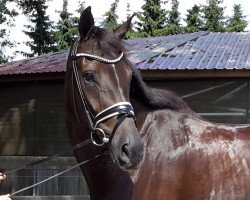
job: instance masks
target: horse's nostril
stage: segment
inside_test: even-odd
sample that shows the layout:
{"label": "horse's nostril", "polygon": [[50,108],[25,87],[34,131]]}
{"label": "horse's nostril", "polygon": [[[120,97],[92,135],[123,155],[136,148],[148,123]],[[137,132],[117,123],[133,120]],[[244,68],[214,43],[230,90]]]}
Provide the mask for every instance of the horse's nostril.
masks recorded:
{"label": "horse's nostril", "polygon": [[128,144],[124,144],[122,147],[122,153],[124,153],[129,159],[130,155],[129,148],[128,149]]}
{"label": "horse's nostril", "polygon": [[130,153],[128,144],[127,143],[123,145],[122,146],[120,156],[118,157],[118,161],[120,165],[120,166],[124,166],[126,164],[130,162]]}
{"label": "horse's nostril", "polygon": [[120,166],[124,166],[127,162],[125,161],[120,157],[119,156],[118,161]]}

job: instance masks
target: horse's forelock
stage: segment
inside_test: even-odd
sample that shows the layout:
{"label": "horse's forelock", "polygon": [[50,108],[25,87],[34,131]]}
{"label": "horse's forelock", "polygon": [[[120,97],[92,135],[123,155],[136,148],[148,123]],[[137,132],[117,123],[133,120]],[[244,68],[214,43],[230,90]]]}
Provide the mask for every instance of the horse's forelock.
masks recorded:
{"label": "horse's forelock", "polygon": [[91,35],[88,40],[84,41],[85,40],[80,41],[80,45],[82,49],[88,53],[97,54],[101,54],[101,56],[105,56],[108,58],[112,59],[114,58],[122,52],[126,53],[126,49],[124,44],[123,41],[114,34],[109,32],[102,28],[98,27],[94,27],[90,35]]}

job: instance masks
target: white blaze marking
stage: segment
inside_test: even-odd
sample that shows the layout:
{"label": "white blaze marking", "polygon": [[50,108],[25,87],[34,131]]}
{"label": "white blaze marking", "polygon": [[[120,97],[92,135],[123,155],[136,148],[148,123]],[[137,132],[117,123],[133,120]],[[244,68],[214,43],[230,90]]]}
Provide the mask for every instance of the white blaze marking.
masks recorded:
{"label": "white blaze marking", "polygon": [[113,70],[114,70],[115,78],[117,82],[118,85],[119,95],[121,95],[121,100],[124,100],[124,98],[122,94],[122,89],[120,85],[119,78],[116,72],[115,66],[116,65],[112,64]]}

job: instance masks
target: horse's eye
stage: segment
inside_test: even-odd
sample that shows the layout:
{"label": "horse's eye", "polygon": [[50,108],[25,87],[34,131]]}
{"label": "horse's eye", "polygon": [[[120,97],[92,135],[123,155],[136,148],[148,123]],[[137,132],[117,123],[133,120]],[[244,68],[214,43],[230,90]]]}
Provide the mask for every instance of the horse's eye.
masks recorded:
{"label": "horse's eye", "polygon": [[85,72],[83,76],[85,81],[90,82],[94,82],[95,77],[93,73],[91,72]]}

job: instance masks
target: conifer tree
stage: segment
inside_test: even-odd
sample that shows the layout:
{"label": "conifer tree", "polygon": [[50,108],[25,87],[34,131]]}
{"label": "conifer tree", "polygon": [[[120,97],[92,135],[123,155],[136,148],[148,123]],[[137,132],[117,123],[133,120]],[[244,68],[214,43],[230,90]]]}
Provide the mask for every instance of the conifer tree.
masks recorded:
{"label": "conifer tree", "polygon": [[115,30],[118,26],[119,26],[117,21],[118,17],[117,13],[116,15],[117,8],[119,1],[120,0],[115,0],[111,5],[110,10],[106,12],[103,16],[105,17],[105,22],[104,20],[103,26],[106,30],[111,31]]}
{"label": "conifer tree", "polygon": [[56,47],[58,51],[65,50],[69,49],[71,45],[72,41],[72,37],[77,35],[78,32],[77,27],[77,26],[79,19],[80,18],[72,17],[72,14],[68,12],[68,0],[63,0],[63,9],[60,13],[60,19],[56,27],[57,29],[57,31],[55,31],[55,37],[57,45]]}
{"label": "conifer tree", "polygon": [[11,57],[6,55],[5,48],[6,47],[13,47],[14,44],[8,39],[9,34],[6,28],[9,26],[13,26],[12,19],[19,14],[14,10],[9,10],[7,7],[7,3],[12,1],[2,0],[0,2],[0,64],[3,63],[7,62]]}
{"label": "conifer tree", "polygon": [[131,14],[131,7],[130,3],[127,3],[127,7],[126,10],[127,14],[127,18],[128,20]]}
{"label": "conifer tree", "polygon": [[[78,7],[76,11],[77,11],[77,14],[78,12],[81,16],[81,14],[85,9],[85,1],[81,2],[82,1],[78,1]],[[81,18],[77,17],[76,20],[78,18],[79,19]],[[79,20],[78,19],[78,21],[79,21]]]}
{"label": "conifer tree", "polygon": [[202,10],[199,6],[195,4],[192,8],[187,10],[188,14],[186,16],[186,20],[185,18],[186,23],[185,32],[192,33],[192,32],[196,32],[200,31],[203,27],[204,26],[201,16],[201,10]]}
{"label": "conifer tree", "polygon": [[233,15],[230,19],[229,17],[228,23],[226,29],[226,30],[230,32],[235,32],[233,31],[237,32],[244,31],[244,30],[247,26],[248,24],[246,20],[245,21],[246,16],[243,15],[243,12],[240,4],[235,4],[233,7]]}
{"label": "conifer tree", "polygon": [[[135,26],[135,22],[134,24],[133,22],[135,18],[134,16],[132,23],[131,21],[131,24],[130,29],[127,33],[124,38],[126,39],[131,38],[135,38],[142,37],[140,32],[135,30],[137,29],[133,26]],[[131,9],[129,8],[131,7],[129,3],[127,3],[127,11],[126,9],[127,13],[127,21],[133,14],[136,15],[136,13],[132,13]]]}
{"label": "conifer tree", "polygon": [[208,31],[216,32],[220,32],[225,31],[224,24],[223,20],[225,19],[224,14],[224,8],[220,6],[223,2],[223,0],[207,0],[207,5],[204,6],[204,14],[205,24],[204,29]]}
{"label": "conifer tree", "polygon": [[145,36],[143,37],[149,36],[164,35],[164,29],[166,21],[166,12],[161,6],[162,3],[164,3],[160,0],[145,0],[145,4],[142,7],[143,11],[138,16],[140,22],[137,23],[138,27],[138,31],[140,36]]}
{"label": "conifer tree", "polygon": [[171,9],[168,13],[167,22],[166,30],[167,28],[167,34],[178,34],[182,32],[182,29],[180,21],[181,20],[180,16],[180,12],[178,11],[179,7],[179,1],[177,0],[172,0],[171,3]]}
{"label": "conifer tree", "polygon": [[30,48],[32,52],[33,53],[30,53],[20,52],[24,55],[28,57],[32,57],[36,55],[40,55],[48,53],[54,51],[56,51],[54,34],[53,33],[53,27],[48,15],[46,15],[46,10],[48,6],[44,5],[46,4],[46,0],[23,0],[19,2],[21,3],[20,4],[23,9],[24,14],[27,15],[32,25],[25,25],[25,27],[29,30],[25,30],[24,33],[30,37],[32,41],[26,42],[26,43]]}

